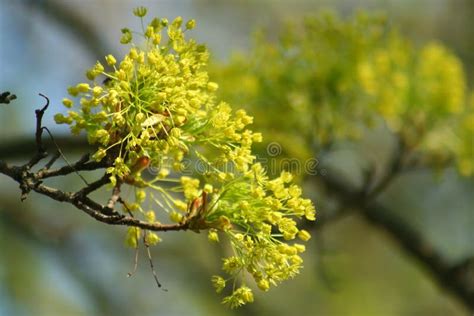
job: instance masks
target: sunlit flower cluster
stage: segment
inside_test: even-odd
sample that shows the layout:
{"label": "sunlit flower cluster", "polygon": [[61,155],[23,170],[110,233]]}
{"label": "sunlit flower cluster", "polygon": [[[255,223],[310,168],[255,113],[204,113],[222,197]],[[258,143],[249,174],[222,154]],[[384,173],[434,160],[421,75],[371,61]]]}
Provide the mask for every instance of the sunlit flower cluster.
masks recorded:
{"label": "sunlit flower cluster", "polygon": [[[113,187],[127,184],[134,190],[134,198],[122,202],[123,212],[153,223],[159,223],[156,210],[164,211],[170,221],[178,224],[187,223],[186,227],[195,231],[209,230],[208,239],[216,243],[227,236],[235,254],[224,260],[223,270],[229,274],[229,279],[213,279],[218,292],[223,291],[228,281],[233,280],[231,291],[224,301],[233,308],[253,301],[252,291],[245,282],[245,273],[253,276],[260,288],[266,291],[270,286],[294,276],[300,269],[302,260],[298,254],[305,250],[302,244],[286,244],[298,236],[303,242],[310,238],[309,232],[298,229],[295,219],[304,217],[314,221],[315,211],[310,201],[301,197],[301,189],[293,183],[291,174],[283,173],[279,178],[271,180],[266,176],[263,167],[256,163],[251,148],[253,143],[262,141],[262,135],[247,128],[254,120],[242,109],[235,111],[226,103],[216,101],[217,83],[210,81],[206,69],[209,54],[205,46],[185,38],[185,33],[195,27],[194,19],[184,23],[180,16],[172,21],[154,18],[148,25],[143,19],[147,12],[145,8],[136,8],[133,13],[142,21],[142,33],[123,28],[120,43],[131,47],[121,61],[113,55],[106,55],[104,62],[99,61],[85,73],[89,81],[70,87],[67,92],[75,99],[65,98],[62,103],[68,110],[67,114],[56,114],[56,123],[69,125],[73,134],[85,133],[89,142],[98,148],[92,157],[97,161],[112,161],[106,171]],[[155,233],[130,226],[126,238],[126,245],[136,248],[142,239],[149,245],[155,245],[162,239]],[[144,44],[136,44],[135,37],[144,38]]]}
{"label": "sunlit flower cluster", "polygon": [[[184,156],[197,150],[197,145],[206,145],[214,148],[220,163],[231,161],[243,172],[253,160],[250,150],[251,142],[261,140],[261,135],[246,129],[246,125],[252,123],[252,118],[242,110],[233,114],[231,108],[225,103],[216,104],[214,94],[218,87],[216,83],[210,82],[205,68],[209,55],[206,47],[191,40],[185,41],[184,33],[195,25],[195,21],[189,21],[183,30],[182,18],[178,17],[170,23],[165,19],[153,19],[144,31],[145,43],[142,47],[133,44],[128,53],[119,64],[113,55],[106,56],[106,67],[99,62],[85,74],[93,82],[77,84],[67,90],[71,96],[80,98],[78,111],[69,111],[67,115],[57,114],[55,118],[57,122],[71,124],[71,131],[75,134],[85,130],[90,143],[100,145],[93,158],[99,161],[107,155],[113,156],[115,160],[114,166],[108,170],[114,184],[118,179],[140,180],[139,166],[145,156],[155,165],[171,167],[175,171],[181,170]],[[132,31],[123,28],[121,42],[128,45],[132,40]],[[62,101],[67,108],[73,107],[73,101],[67,98]],[[168,41],[162,40],[162,34],[165,30],[168,36]]]}
{"label": "sunlit flower cluster", "polygon": [[[229,277],[214,276],[213,283],[217,292],[221,292],[229,283],[232,293],[223,300],[234,308],[252,300],[250,298],[251,291],[244,282],[238,286],[235,280],[248,274],[252,276],[261,290],[267,291],[271,285],[276,285],[282,281],[295,276],[299,271],[303,261],[299,254],[305,251],[305,246],[297,242],[287,243],[298,238],[302,242],[309,240],[310,236],[306,230],[300,230],[295,219],[302,218],[309,220],[315,220],[315,210],[310,200],[301,197],[301,189],[292,182],[292,176],[287,172],[282,172],[280,176],[272,180],[268,178],[262,166],[257,163],[240,179],[229,183],[223,187],[222,193],[217,196],[206,217],[208,225],[215,228],[230,239],[233,251],[233,255],[223,260],[223,269]],[[214,230],[209,230],[209,239],[215,241],[219,240]]]}

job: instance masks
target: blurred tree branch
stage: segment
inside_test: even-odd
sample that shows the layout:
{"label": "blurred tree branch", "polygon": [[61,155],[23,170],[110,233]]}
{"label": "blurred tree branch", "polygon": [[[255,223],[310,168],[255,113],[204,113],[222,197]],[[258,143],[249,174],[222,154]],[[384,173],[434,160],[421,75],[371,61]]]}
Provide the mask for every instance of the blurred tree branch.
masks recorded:
{"label": "blurred tree branch", "polygon": [[[26,157],[30,155],[35,152],[36,146],[35,139],[31,138],[32,137],[26,138],[27,137],[4,141],[0,146],[0,159],[3,160],[17,159]],[[92,149],[87,142],[86,138],[72,138],[68,136],[55,136],[54,138],[59,147],[66,152],[71,153],[83,153]],[[43,142],[46,147],[50,147],[54,145],[51,139],[47,139]]]}
{"label": "blurred tree branch", "polygon": [[16,99],[17,98],[16,95],[12,94],[8,91],[6,91],[0,94],[0,104],[9,104],[11,101]]}
{"label": "blurred tree branch", "polygon": [[361,213],[366,219],[377,227],[382,229],[390,235],[401,247],[405,252],[411,255],[428,270],[439,285],[453,294],[472,310],[474,310],[474,289],[473,278],[469,276],[469,269],[462,264],[451,265],[441,253],[436,250],[430,242],[403,220],[394,213],[378,204],[374,204],[366,207]]}
{"label": "blurred tree branch", "polygon": [[101,37],[99,32],[90,23],[77,13],[77,10],[72,7],[68,6],[67,1],[41,0],[43,1],[31,0],[23,0],[18,2],[26,7],[34,9],[44,14],[48,19],[50,21],[56,22],[63,30],[67,30],[87,48],[91,51],[94,57],[103,56],[108,52],[113,51],[106,45],[106,41]]}
{"label": "blurred tree branch", "polygon": [[[309,180],[321,185],[334,197],[340,201],[342,211],[338,212],[337,217],[347,214],[348,210],[355,211],[377,228],[384,231],[408,254],[417,260],[425,269],[429,271],[433,278],[440,286],[448,291],[461,301],[469,309],[474,310],[474,283],[472,258],[461,263],[453,265],[439,252],[434,248],[432,244],[417,231],[395,213],[376,201],[377,195],[387,188],[392,180],[402,169],[404,155],[403,146],[399,144],[386,173],[380,182],[370,192],[365,188],[359,189],[353,188],[347,185],[343,178],[326,175],[318,178],[314,177]],[[318,225],[323,225],[329,220],[324,218]],[[315,225],[308,222],[309,227]]]}

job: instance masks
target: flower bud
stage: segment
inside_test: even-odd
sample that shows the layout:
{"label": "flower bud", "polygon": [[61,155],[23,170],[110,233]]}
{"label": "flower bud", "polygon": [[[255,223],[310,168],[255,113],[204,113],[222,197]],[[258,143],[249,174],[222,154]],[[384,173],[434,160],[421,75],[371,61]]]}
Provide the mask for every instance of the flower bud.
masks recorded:
{"label": "flower bud", "polygon": [[182,222],[183,218],[183,215],[178,213],[174,211],[170,213],[170,218],[173,222],[178,223]]}
{"label": "flower bud", "polygon": [[138,7],[134,9],[133,10],[133,14],[138,17],[144,17],[147,13],[147,8],[142,6]]}
{"label": "flower bud", "polygon": [[191,30],[195,28],[196,24],[196,21],[194,19],[190,19],[192,20],[187,21],[186,25],[186,29],[187,29]]}
{"label": "flower bud", "polygon": [[175,18],[172,23],[172,26],[178,28],[182,25],[183,19],[181,16],[179,16]]}
{"label": "flower bud", "polygon": [[216,230],[215,229],[211,229],[210,231],[209,229],[208,236],[208,240],[212,242],[219,242],[219,237]]}
{"label": "flower bud", "polygon": [[66,108],[70,108],[74,105],[73,104],[72,100],[71,100],[67,98],[63,98],[62,102],[64,106],[68,107]]}
{"label": "flower bud", "polygon": [[125,44],[127,44],[131,42],[132,40],[132,35],[131,31],[127,28],[124,28],[120,31],[122,32],[122,36],[120,40],[120,43]]}
{"label": "flower bud", "polygon": [[269,281],[265,279],[262,279],[257,282],[257,286],[263,291],[267,291],[270,287]]}
{"label": "flower bud", "polygon": [[107,64],[111,66],[116,64],[116,60],[114,56],[110,54],[106,56],[105,59],[107,63]]}
{"label": "flower bud", "polygon": [[161,239],[156,233],[148,232],[146,234],[145,240],[148,245],[152,245],[152,246],[157,244],[162,241],[161,240]]}
{"label": "flower bud", "polygon": [[310,233],[308,231],[304,230],[300,230],[298,233],[298,237],[302,240],[304,241],[308,241],[311,237]]}
{"label": "flower bud", "polygon": [[217,90],[218,88],[218,84],[214,82],[209,82],[207,85],[207,87],[208,91],[213,92]]}

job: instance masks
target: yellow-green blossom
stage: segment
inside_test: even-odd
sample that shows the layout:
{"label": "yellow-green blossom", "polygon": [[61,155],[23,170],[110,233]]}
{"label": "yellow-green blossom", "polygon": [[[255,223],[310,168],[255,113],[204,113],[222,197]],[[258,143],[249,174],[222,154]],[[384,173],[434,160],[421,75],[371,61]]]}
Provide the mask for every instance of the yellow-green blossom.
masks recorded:
{"label": "yellow-green blossom", "polygon": [[[223,300],[233,308],[253,301],[252,291],[242,283],[247,273],[254,278],[260,288],[266,291],[269,287],[294,276],[301,267],[301,259],[298,254],[304,250],[304,245],[290,246],[284,241],[294,239],[300,232],[294,218],[314,218],[314,208],[309,201],[301,198],[301,189],[293,183],[293,175],[283,171],[278,179],[271,180],[261,165],[255,162],[256,158],[252,150],[253,142],[262,142],[262,135],[248,128],[254,119],[244,110],[235,109],[215,96],[220,85],[210,80],[207,69],[209,54],[205,46],[185,37],[196,25],[193,19],[184,24],[180,16],[169,23],[167,19],[153,19],[147,25],[144,20],[147,10],[141,7],[132,12],[142,20],[144,43],[133,43],[135,32],[127,28],[122,29],[121,43],[129,46],[128,52],[121,60],[111,55],[106,55],[104,65],[98,62],[86,72],[87,81],[68,88],[68,93],[80,101],[75,103],[69,99],[64,99],[62,104],[71,109],[67,114],[55,114],[57,124],[69,124],[73,134],[85,133],[89,142],[95,149],[91,159],[105,162],[111,186],[132,186],[136,194],[119,201],[122,209],[117,211],[158,225],[157,211],[167,212],[168,221],[194,231],[209,230],[208,239],[212,242],[228,240],[236,253],[223,260],[223,270],[230,275],[226,281],[221,277],[212,277],[216,291],[221,292],[229,283],[240,284]],[[126,236],[126,245],[136,248],[141,240],[150,245],[158,244],[162,239],[157,234],[134,227],[129,227]]]}

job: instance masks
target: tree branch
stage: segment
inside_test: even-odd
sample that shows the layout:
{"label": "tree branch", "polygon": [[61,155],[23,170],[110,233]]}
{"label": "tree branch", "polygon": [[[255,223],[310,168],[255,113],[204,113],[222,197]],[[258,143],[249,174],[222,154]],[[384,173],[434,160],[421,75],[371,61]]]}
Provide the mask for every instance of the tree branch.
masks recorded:
{"label": "tree branch", "polygon": [[[90,184],[86,183],[87,186],[76,192],[67,192],[47,186],[41,182],[45,179],[53,177],[66,175],[83,171],[104,169],[113,165],[113,157],[107,156],[99,162],[93,161],[89,161],[89,154],[85,155],[75,163],[56,169],[50,169],[56,159],[56,155],[49,160],[43,168],[36,172],[31,171],[32,167],[48,156],[42,141],[42,133],[46,128],[42,126],[42,118],[49,105],[48,98],[40,94],[47,102],[42,108],[35,111],[36,115],[36,126],[35,141],[37,150],[32,159],[27,163],[21,166],[11,166],[0,159],[0,172],[8,176],[20,184],[21,193],[21,199],[24,200],[30,191],[34,191],[38,193],[49,197],[59,202],[65,202],[73,205],[95,219],[108,224],[115,225],[135,226],[144,229],[156,231],[167,231],[188,230],[191,219],[175,224],[171,224],[151,223],[121,214],[113,209],[115,203],[109,203],[111,207],[96,202],[88,198],[88,194],[106,185],[109,181],[109,177],[105,173],[100,179],[95,181]],[[120,190],[114,191],[115,200],[120,200]]]}
{"label": "tree branch", "polygon": [[[309,180],[321,182],[328,192],[336,197],[341,203],[341,209],[355,208],[371,223],[388,233],[399,244],[402,249],[415,258],[429,271],[438,284],[452,293],[468,307],[474,310],[474,277],[472,277],[472,260],[452,266],[425,238],[395,214],[374,200],[382,191],[386,189],[393,179],[403,168],[403,147],[397,147],[394,157],[389,166],[387,172],[378,183],[369,189],[360,190],[350,187],[341,179],[329,176],[313,178]],[[0,171],[20,184],[23,199],[31,190],[60,202],[65,202],[73,205],[98,221],[112,225],[134,226],[153,231],[176,231],[189,229],[189,221],[175,224],[162,224],[145,222],[132,217],[121,214],[114,210],[115,202],[120,201],[120,190],[114,190],[111,200],[105,206],[86,197],[92,192],[107,184],[109,180],[106,174],[99,179],[87,185],[77,192],[66,192],[44,185],[41,180],[53,177],[68,175],[75,172],[103,169],[111,165],[112,160],[107,157],[99,162],[89,161],[89,155],[85,155],[75,163],[55,169],[50,169],[57,158],[56,154],[44,167],[35,173],[30,171],[31,166],[38,163],[43,157],[45,150],[41,137],[42,130],[41,119],[47,105],[36,111],[37,117],[36,137],[37,157],[23,166],[12,166],[0,160]],[[65,143],[70,144],[71,148],[82,151],[91,147],[83,140],[77,140],[73,138],[67,138]],[[342,215],[346,211],[342,211],[324,220],[318,218],[316,225],[320,226]],[[0,158],[6,152],[11,153],[12,149],[4,151],[0,145]],[[24,154],[25,145],[21,145],[19,154]],[[31,149],[33,142],[28,140]]]}
{"label": "tree branch", "polygon": [[470,309],[474,311],[474,277],[469,277],[470,270],[463,264],[452,266],[422,235],[397,215],[378,202],[370,202],[366,199],[366,195],[355,189],[348,186],[343,180],[325,176],[326,177],[313,178],[313,182],[317,180],[332,194],[338,197],[346,207],[357,209],[362,216],[375,226],[389,234],[402,249],[418,261],[432,276],[437,283],[456,297],[466,306]]}
{"label": "tree branch", "polygon": [[[144,229],[156,231],[175,231],[188,229],[189,223],[185,222],[176,224],[166,224],[150,223],[117,213],[119,212],[111,210],[107,207],[94,202],[86,197],[84,194],[91,190],[90,188],[73,193],[71,192],[65,192],[45,185],[36,179],[35,174],[23,172],[22,168],[14,166],[10,166],[2,161],[0,161],[0,172],[17,181],[24,192],[34,191],[41,194],[49,197],[59,202],[65,202],[73,205],[95,219],[102,222],[113,225],[135,226]],[[95,183],[93,183],[95,189],[99,186]],[[105,181],[98,180],[102,183],[105,184]]]}
{"label": "tree branch", "polygon": [[40,109],[35,110],[36,118],[36,125],[35,140],[37,149],[36,153],[29,162],[25,165],[25,169],[29,169],[38,163],[43,158],[47,157],[47,153],[42,141],[42,132],[43,134],[42,119],[44,114],[48,107],[50,102],[47,97],[40,93],[39,95],[46,99],[46,104]]}
{"label": "tree branch", "polygon": [[12,94],[8,91],[7,91],[0,93],[0,104],[9,104],[11,101],[16,99],[17,98],[16,95]]}
{"label": "tree branch", "polygon": [[382,206],[377,204],[366,207],[362,213],[369,222],[389,233],[406,252],[423,264],[426,269],[430,272],[439,285],[448,290],[457,297],[467,306],[474,311],[474,290],[472,282],[472,278],[467,277],[468,271],[458,269],[457,265],[453,266],[434,248],[432,244],[395,214]]}
{"label": "tree branch", "polygon": [[396,145],[392,157],[390,161],[387,169],[384,175],[379,182],[373,185],[369,183],[364,190],[366,195],[365,200],[368,201],[372,201],[376,199],[378,195],[384,191],[391,184],[394,179],[404,167],[404,160],[408,153],[407,148],[404,143],[402,138],[398,135],[396,135]]}

